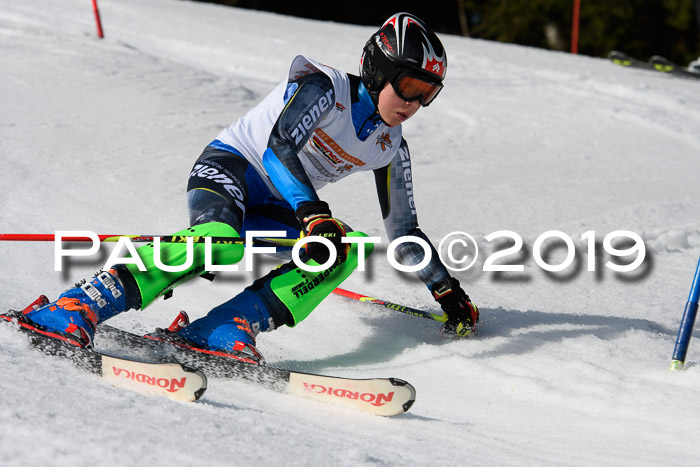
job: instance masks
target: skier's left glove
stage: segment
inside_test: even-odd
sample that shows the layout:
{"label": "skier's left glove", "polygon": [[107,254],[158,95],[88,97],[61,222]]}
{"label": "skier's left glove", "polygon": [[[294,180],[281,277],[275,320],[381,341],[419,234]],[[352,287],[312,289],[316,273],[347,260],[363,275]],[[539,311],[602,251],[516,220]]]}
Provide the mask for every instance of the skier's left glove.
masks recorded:
{"label": "skier's left glove", "polygon": [[466,337],[474,332],[479,319],[479,309],[471,302],[470,298],[461,287],[458,280],[454,278],[449,278],[435,284],[431,288],[431,292],[436,301],[440,304],[448,319],[442,327],[441,331],[447,335],[456,335],[462,337]]}
{"label": "skier's left glove", "polygon": [[[323,237],[331,241],[336,251],[336,259],[334,264],[340,264],[346,260],[350,247],[350,243],[342,243],[342,239],[346,234],[345,224],[337,219],[333,218],[327,203],[320,201],[313,201],[302,204],[296,211],[296,215],[302,225],[304,232],[307,236],[311,236],[315,235]],[[324,245],[319,242],[310,242],[305,245],[306,253],[315,261],[320,264],[324,264],[329,259],[330,255],[329,249]]]}

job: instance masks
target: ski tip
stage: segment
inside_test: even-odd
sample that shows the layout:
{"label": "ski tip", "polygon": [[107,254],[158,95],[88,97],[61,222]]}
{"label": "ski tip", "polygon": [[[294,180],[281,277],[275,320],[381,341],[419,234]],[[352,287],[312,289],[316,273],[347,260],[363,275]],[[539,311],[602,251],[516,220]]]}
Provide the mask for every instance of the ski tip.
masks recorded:
{"label": "ski tip", "polygon": [[201,381],[201,387],[192,394],[194,394],[193,401],[199,400],[205,392],[208,386],[208,382],[206,374],[200,370],[196,368],[177,362],[176,363],[180,366],[184,372],[188,373],[192,373],[198,377]]}
{"label": "ski tip", "polygon": [[171,362],[170,363],[179,363],[183,371],[193,373],[200,373],[202,372],[198,369],[184,364],[178,362],[173,358]]}
{"label": "ski tip", "polygon": [[407,381],[397,378],[388,378],[388,379],[393,386],[406,386],[406,385],[410,386],[410,385]]}
{"label": "ski tip", "polygon": [[203,395],[206,391],[207,387],[205,386],[201,388],[194,393],[194,401],[199,400]]}
{"label": "ski tip", "polygon": [[400,387],[409,392],[405,402],[402,406],[402,411],[391,415],[396,415],[400,413],[404,413],[408,411],[412,407],[415,402],[416,396],[416,390],[411,384],[404,380],[397,378],[388,378],[389,381],[393,386]]}
{"label": "ski tip", "polygon": [[208,382],[207,377],[204,372],[196,368],[190,367],[181,363],[180,365],[185,372],[192,373],[196,374],[201,380],[201,388],[194,392],[194,401],[199,400],[206,391],[208,386]]}

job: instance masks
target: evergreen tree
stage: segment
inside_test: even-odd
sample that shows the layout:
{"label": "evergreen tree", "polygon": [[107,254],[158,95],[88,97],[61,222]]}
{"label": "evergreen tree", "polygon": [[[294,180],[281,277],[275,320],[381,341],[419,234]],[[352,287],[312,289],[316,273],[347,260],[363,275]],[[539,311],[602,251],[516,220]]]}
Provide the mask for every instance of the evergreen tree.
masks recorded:
{"label": "evergreen tree", "polygon": [[[406,11],[417,15],[429,23],[434,30],[440,33],[462,34],[467,32],[474,37],[538,47],[566,50],[570,50],[573,4],[575,0],[447,0],[431,2],[412,0],[387,0],[383,1],[337,0],[332,2],[316,0],[301,0],[293,2],[274,2],[258,0],[202,0],[241,7],[273,11],[284,14],[349,23],[375,26],[395,12]],[[581,0],[579,53],[603,57],[611,50],[617,49],[643,59],[656,54],[663,55],[679,63],[686,63],[700,55],[700,36],[698,24],[700,15],[700,0]]]}

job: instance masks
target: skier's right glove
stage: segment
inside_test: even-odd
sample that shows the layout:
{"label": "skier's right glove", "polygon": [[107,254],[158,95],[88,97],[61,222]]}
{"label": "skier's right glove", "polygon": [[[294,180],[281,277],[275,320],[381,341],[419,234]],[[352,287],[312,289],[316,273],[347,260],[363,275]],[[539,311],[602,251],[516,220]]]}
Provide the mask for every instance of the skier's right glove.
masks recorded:
{"label": "skier's right glove", "polygon": [[[333,218],[327,203],[322,201],[315,201],[302,204],[296,211],[296,215],[302,225],[305,235],[310,236],[317,235],[325,238],[331,241],[335,248],[336,252],[336,259],[334,264],[338,265],[346,260],[350,247],[350,243],[342,243],[342,239],[346,234],[346,229],[344,224],[337,219]],[[329,259],[330,255],[329,249],[324,245],[319,242],[310,242],[305,245],[306,254],[319,264],[323,264]]]}
{"label": "skier's right glove", "polygon": [[479,310],[471,301],[469,297],[461,287],[458,280],[454,278],[450,278],[435,284],[431,287],[431,292],[436,301],[440,304],[448,319],[443,325],[441,330],[444,335],[456,335],[462,337],[466,337],[474,332],[479,319]]}

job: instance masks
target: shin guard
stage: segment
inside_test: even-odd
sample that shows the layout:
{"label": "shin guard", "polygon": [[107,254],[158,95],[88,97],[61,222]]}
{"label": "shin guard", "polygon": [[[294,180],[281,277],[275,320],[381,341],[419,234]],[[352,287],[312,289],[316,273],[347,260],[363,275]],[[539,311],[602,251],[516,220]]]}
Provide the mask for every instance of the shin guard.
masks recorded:
{"label": "shin guard", "polygon": [[[191,249],[192,261],[189,267],[182,271],[176,272],[163,271],[156,266],[154,258],[155,250],[153,242],[136,249],[137,253],[146,267],[146,271],[140,271],[136,264],[127,264],[126,267],[134,278],[141,296],[141,309],[145,308],[159,297],[168,293],[181,284],[206,272],[205,267],[205,243],[194,243]],[[198,225],[178,232],[173,236],[182,236],[184,243],[161,243],[159,253],[162,263],[172,266],[183,264],[189,260],[187,245],[184,241],[186,236],[202,237],[206,236],[227,237],[239,237],[238,233],[230,226],[223,223],[212,222]],[[212,265],[231,265],[240,261],[244,253],[244,246],[240,244],[213,243],[211,247]]]}

